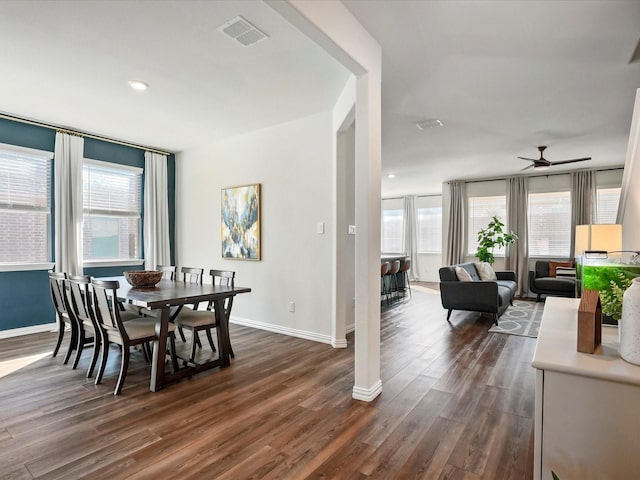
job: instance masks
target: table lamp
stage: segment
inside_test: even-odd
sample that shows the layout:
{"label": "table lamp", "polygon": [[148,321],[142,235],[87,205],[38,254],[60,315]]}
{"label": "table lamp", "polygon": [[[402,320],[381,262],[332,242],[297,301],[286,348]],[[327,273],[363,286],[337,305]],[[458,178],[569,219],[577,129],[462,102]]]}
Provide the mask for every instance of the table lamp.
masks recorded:
{"label": "table lamp", "polygon": [[575,236],[575,243],[574,256],[584,255],[587,258],[607,258],[607,253],[620,251],[622,247],[622,224],[589,224],[587,225],[576,225]]}

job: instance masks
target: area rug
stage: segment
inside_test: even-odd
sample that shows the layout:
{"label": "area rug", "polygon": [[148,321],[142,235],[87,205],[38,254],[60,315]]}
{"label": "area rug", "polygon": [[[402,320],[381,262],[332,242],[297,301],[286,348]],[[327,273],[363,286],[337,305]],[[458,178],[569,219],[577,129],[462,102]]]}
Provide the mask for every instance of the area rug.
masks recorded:
{"label": "area rug", "polygon": [[512,305],[498,318],[498,326],[491,327],[489,331],[490,332],[532,337],[537,337],[544,307],[544,303],[540,302],[520,300],[514,300]]}

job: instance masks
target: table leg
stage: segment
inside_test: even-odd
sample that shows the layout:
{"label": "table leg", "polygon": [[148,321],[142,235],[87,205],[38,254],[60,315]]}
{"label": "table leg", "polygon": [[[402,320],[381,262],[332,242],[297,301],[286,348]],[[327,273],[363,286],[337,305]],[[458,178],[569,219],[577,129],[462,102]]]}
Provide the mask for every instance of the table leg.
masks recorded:
{"label": "table leg", "polygon": [[228,320],[225,310],[225,298],[214,299],[214,313],[217,327],[216,329],[219,351],[219,355],[221,366],[230,366],[230,346]]}
{"label": "table leg", "polygon": [[156,321],[155,326],[155,332],[157,339],[154,343],[150,385],[150,389],[153,393],[159,390],[164,386],[164,377],[166,350],[168,331],[168,326],[170,315],[170,306],[166,306],[162,308],[159,318],[160,321]]}

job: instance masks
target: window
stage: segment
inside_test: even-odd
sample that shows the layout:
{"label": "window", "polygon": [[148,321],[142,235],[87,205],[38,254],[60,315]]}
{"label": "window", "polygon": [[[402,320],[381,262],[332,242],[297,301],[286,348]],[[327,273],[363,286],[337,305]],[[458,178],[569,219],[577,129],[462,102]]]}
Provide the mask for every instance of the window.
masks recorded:
{"label": "window", "polygon": [[437,253],[441,252],[442,246],[442,207],[417,208],[418,234],[418,251],[421,253]]}
{"label": "window", "polygon": [[620,198],[621,188],[602,188],[597,190],[597,206],[596,223],[601,224],[615,224],[617,219],[617,214],[619,199]]}
{"label": "window", "polygon": [[[468,236],[467,240],[468,254],[475,255],[478,245],[477,237],[479,230],[486,228],[493,216],[497,216],[502,222],[506,224],[506,195],[494,196],[472,197],[468,198]],[[497,247],[494,251],[494,255],[504,255],[505,249]]]}
{"label": "window", "polygon": [[51,165],[52,153],[0,144],[0,245],[0,263],[42,263],[50,260],[51,184]]}
{"label": "window", "polygon": [[141,195],[142,169],[85,159],[83,169],[83,204],[84,208],[83,237],[84,260],[119,260],[140,258],[141,216]]}
{"label": "window", "polygon": [[382,221],[382,245],[381,247],[383,252],[400,253],[403,249],[403,209],[392,209],[390,210],[383,210]]}
{"label": "window", "polygon": [[528,199],[529,204],[528,233],[528,247],[530,256],[555,257],[570,257],[571,225],[571,205],[570,192],[557,192],[529,194]]}

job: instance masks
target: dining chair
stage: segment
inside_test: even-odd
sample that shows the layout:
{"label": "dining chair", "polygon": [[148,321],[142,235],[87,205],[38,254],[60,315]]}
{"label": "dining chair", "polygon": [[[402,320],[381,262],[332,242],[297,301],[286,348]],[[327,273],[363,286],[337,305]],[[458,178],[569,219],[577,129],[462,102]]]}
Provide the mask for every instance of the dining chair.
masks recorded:
{"label": "dining chair", "polygon": [[[130,347],[158,340],[155,331],[155,319],[140,317],[123,322],[121,318],[121,310],[117,307],[118,303],[117,291],[119,287],[118,281],[92,279],[93,299],[92,306],[95,320],[101,336],[101,360],[95,381],[96,385],[101,383],[106,365],[109,347],[111,343],[119,345],[122,352],[122,357],[119,377],[114,391],[114,395],[120,394],[125,380],[129,365]],[[174,370],[178,369],[174,336],[175,326],[169,323],[169,331],[170,353]],[[159,347],[166,349],[166,344]]]}
{"label": "dining chair", "polygon": [[406,294],[407,287],[410,295],[410,298],[412,294],[411,289],[408,273],[411,267],[411,258],[406,258],[403,263],[398,272],[402,277],[402,286],[403,298]]}
{"label": "dining chair", "polygon": [[[204,269],[196,267],[181,267],[180,271],[181,281],[187,283],[202,284],[202,280]],[[181,306],[175,311],[172,311],[170,322],[175,322],[177,318],[183,310],[188,313],[188,312],[197,310],[199,303]],[[182,328],[178,328],[179,333],[182,341],[187,342]],[[201,347],[200,339],[196,337],[197,346]]]}
{"label": "dining chair", "polygon": [[391,264],[390,268],[386,275],[389,280],[389,286],[388,290],[390,297],[394,291],[396,293],[396,298],[398,294],[398,284],[397,275],[400,269],[400,260],[394,260]]}
{"label": "dining chair", "polygon": [[389,297],[388,290],[386,284],[386,276],[390,268],[390,262],[385,261],[381,263],[381,269],[380,273],[381,279],[381,296],[385,296],[387,304],[389,303]]}
{"label": "dining chair", "polygon": [[69,315],[64,303],[64,284],[67,274],[63,272],[58,272],[48,271],[49,278],[50,292],[52,302],[56,312],[56,318],[58,329],[58,336],[56,345],[53,352],[52,357],[56,357],[62,343],[67,326],[69,325],[71,337],[69,344],[68,350],[65,356],[63,364],[67,364],[76,343],[77,335],[77,326]]}
{"label": "dining chair", "polygon": [[166,279],[171,280],[175,280],[176,272],[176,266],[170,265],[157,265],[156,267],[156,271],[162,271],[163,273],[163,278]]}
{"label": "dining chair", "polygon": [[[212,328],[217,328],[213,300],[207,306],[206,310],[200,310],[183,308],[176,318],[175,322],[179,329],[185,329],[190,330],[192,334],[191,355],[189,359],[190,362],[195,362],[196,347],[201,345],[199,342],[199,332],[204,330],[211,349],[215,352],[216,350],[211,333]],[[209,273],[211,274],[213,284],[234,287],[235,272],[211,269]],[[224,314],[229,317],[233,303],[233,296],[226,298],[224,309]],[[231,345],[230,338],[223,339],[227,344],[230,356],[236,358]]]}
{"label": "dining chair", "polygon": [[100,349],[100,334],[90,307],[91,297],[91,277],[84,275],[69,275],[64,282],[65,287],[64,292],[64,301],[66,309],[69,315],[74,321],[78,328],[77,338],[75,347],[76,353],[72,368],[76,369],[85,346],[93,343],[94,347],[91,362],[87,371],[87,379],[93,375]]}

